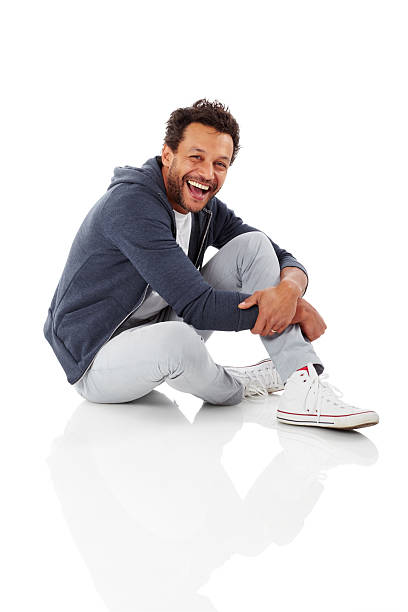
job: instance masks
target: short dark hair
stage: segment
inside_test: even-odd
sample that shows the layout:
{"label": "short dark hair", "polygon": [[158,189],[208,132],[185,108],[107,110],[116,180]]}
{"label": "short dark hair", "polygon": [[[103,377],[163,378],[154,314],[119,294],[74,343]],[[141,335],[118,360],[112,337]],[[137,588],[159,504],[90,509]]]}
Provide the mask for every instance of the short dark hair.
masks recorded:
{"label": "short dark hair", "polygon": [[240,135],[238,123],[229,111],[229,108],[218,101],[211,102],[206,99],[200,99],[194,103],[191,107],[179,108],[171,113],[167,125],[164,143],[166,144],[175,152],[183,138],[185,128],[191,123],[196,122],[212,127],[221,133],[225,133],[230,135],[233,141],[233,152],[231,160],[232,165],[239,150],[239,139]]}

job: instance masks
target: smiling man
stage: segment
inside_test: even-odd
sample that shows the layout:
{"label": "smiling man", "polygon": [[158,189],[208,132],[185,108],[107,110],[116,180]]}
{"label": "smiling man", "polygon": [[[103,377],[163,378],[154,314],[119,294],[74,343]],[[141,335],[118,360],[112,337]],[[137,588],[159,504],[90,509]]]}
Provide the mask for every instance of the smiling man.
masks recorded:
{"label": "smiling man", "polygon": [[[362,410],[341,401],[322,373],[323,366],[311,343],[325,331],[326,327],[319,313],[302,297],[307,287],[306,270],[292,254],[281,248],[264,233],[247,224],[216,197],[239,150],[239,126],[227,108],[219,102],[199,100],[191,107],[176,109],[169,118],[161,156],[151,158],[140,168],[127,166],[116,169],[109,189],[89,212],[78,231],[48,313],[44,331],[70,382],[82,396],[92,402],[109,403],[127,402],[145,395],[163,382],[213,404],[238,404],[244,396],[261,395],[283,390],[277,415],[283,423],[349,429],[376,424],[379,416],[373,411]],[[247,329],[259,336],[270,358],[246,367],[224,367],[214,362],[204,343],[214,330],[240,331]],[[203,266],[204,253],[210,245],[219,251]]]}
{"label": "smiling man", "polygon": [[182,214],[199,212],[221,188],[225,180],[228,168],[231,163],[234,151],[233,143],[231,135],[224,133],[220,133],[215,129],[197,122],[192,122],[184,129],[183,138],[176,147],[176,154],[167,142],[164,146],[162,156],[163,169],[162,169],[164,181],[168,198],[174,209]]}

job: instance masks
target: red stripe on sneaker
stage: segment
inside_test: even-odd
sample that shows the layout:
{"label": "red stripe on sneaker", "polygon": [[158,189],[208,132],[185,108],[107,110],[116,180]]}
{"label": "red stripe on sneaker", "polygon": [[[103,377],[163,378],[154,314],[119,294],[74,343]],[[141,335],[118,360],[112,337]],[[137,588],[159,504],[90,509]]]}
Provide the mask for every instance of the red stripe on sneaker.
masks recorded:
{"label": "red stripe on sneaker", "polygon": [[[371,413],[374,411],[362,411],[355,413],[338,415],[322,414],[320,414],[320,416],[325,417],[329,417],[340,418],[349,416],[353,416],[359,414]],[[315,416],[318,414],[312,413],[295,413],[278,410],[276,411],[279,412],[283,414],[288,414],[300,416]]]}
{"label": "red stripe on sneaker", "polygon": [[308,366],[304,366],[304,367],[298,369],[297,371],[301,371],[303,370],[307,371],[307,373],[310,377],[309,369],[308,371]]}

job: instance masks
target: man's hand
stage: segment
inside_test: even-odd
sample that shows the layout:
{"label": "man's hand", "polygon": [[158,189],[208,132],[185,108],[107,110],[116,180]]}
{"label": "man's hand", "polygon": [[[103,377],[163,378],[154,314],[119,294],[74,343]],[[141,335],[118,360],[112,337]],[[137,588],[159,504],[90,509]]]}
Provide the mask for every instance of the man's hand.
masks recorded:
{"label": "man's hand", "polygon": [[322,317],[312,305],[302,298],[300,298],[297,303],[296,312],[291,324],[299,323],[303,334],[311,341],[313,341],[320,337],[325,331],[327,327]]}
{"label": "man's hand", "polygon": [[259,312],[255,325],[250,331],[254,334],[258,334],[264,336],[283,332],[289,324],[291,324],[296,314],[298,302],[301,290],[297,284],[289,280],[282,280],[278,286],[269,288],[255,292],[243,302],[239,304],[239,308],[248,308],[258,304]]}

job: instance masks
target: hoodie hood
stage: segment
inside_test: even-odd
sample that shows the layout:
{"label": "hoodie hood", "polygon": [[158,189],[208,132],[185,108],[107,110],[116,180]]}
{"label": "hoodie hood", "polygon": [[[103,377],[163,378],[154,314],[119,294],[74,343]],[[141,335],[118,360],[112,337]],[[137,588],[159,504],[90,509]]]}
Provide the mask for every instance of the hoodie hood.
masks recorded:
{"label": "hoodie hood", "polygon": [[119,184],[125,183],[129,183],[147,187],[155,191],[159,190],[166,198],[166,192],[163,178],[161,170],[161,160],[159,156],[156,156],[146,161],[141,168],[126,165],[123,167],[116,167],[108,189],[110,189]]}
{"label": "hoodie hood", "polygon": [[[147,160],[140,168],[127,165],[122,167],[116,167],[107,191],[120,184],[135,184],[153,191],[164,199],[168,207],[173,211],[171,204],[168,200],[162,172],[162,163],[160,155]],[[211,198],[204,207],[207,211],[211,210],[214,198]]]}

